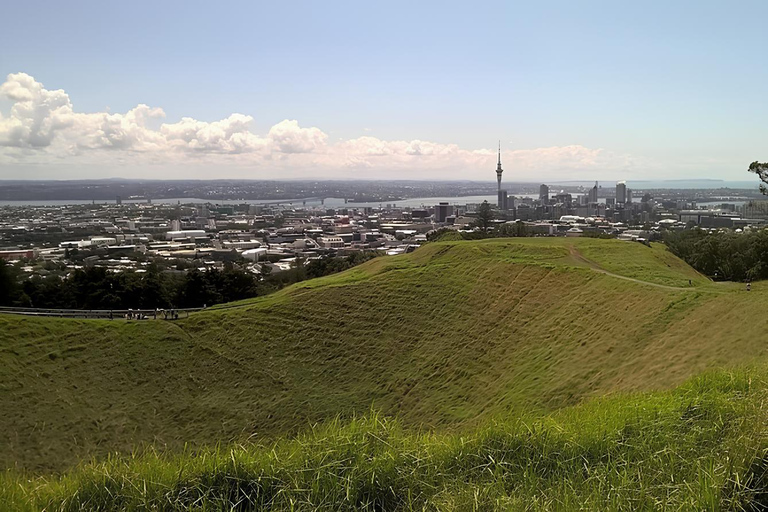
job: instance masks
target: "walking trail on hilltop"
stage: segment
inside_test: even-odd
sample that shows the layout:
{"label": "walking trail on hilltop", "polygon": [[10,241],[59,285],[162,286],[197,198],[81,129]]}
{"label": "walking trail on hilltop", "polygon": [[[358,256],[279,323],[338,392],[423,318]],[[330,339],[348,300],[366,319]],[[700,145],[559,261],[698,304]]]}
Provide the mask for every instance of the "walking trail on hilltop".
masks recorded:
{"label": "walking trail on hilltop", "polygon": [[594,261],[587,258],[581,254],[575,246],[572,245],[568,247],[570,255],[575,259],[595,271],[609,276],[624,280],[641,284],[674,291],[713,291],[711,290],[701,290],[700,288],[692,286],[690,287],[678,287],[660,284],[629,277],[614,273],[607,270]]}

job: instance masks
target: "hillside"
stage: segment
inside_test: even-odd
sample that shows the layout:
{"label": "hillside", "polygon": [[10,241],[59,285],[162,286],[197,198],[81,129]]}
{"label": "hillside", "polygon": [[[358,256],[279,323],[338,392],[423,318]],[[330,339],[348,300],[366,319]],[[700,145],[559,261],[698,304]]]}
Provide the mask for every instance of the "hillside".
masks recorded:
{"label": "hillside", "polygon": [[740,285],[710,283],[661,247],[612,240],[564,239],[498,239],[482,241],[434,243],[405,256],[379,258],[344,273],[295,285],[273,295],[199,313],[179,322],[137,322],[0,317],[0,410],[14,412],[0,416],[0,465],[37,471],[62,470],[87,457],[134,450],[145,443],[174,450],[247,438],[256,439],[295,432],[312,422],[369,411],[372,406],[386,416],[397,416],[404,425],[466,429],[513,411],[551,411],[615,390],[647,390],[671,387],[707,368],[761,361],[765,355],[767,287],[758,282],[748,294]]}
{"label": "hillside", "polygon": [[291,439],[224,446],[168,455],[152,452],[80,466],[61,477],[29,477],[14,473],[0,474],[0,509],[22,512],[88,510],[132,511],[141,510],[185,511],[190,510],[370,511],[567,510],[764,510],[768,504],[768,473],[765,401],[768,389],[760,371],[717,372],[701,376],[672,391],[608,397],[543,415],[533,414],[509,417],[460,433],[417,433],[375,413],[349,421],[331,421]]}

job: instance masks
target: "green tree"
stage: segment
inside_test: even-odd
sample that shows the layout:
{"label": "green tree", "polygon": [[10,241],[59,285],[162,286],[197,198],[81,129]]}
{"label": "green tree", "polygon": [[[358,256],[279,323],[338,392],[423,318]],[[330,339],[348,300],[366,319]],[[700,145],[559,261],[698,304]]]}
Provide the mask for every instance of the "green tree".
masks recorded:
{"label": "green tree", "polygon": [[757,174],[760,179],[763,182],[760,186],[760,190],[762,194],[768,195],[768,189],[765,184],[768,184],[768,163],[762,163],[755,161],[749,165],[748,171]]}
{"label": "green tree", "polygon": [[511,222],[505,223],[500,226],[496,229],[496,236],[501,237],[524,237],[529,236],[528,230],[525,225],[522,221]]}
{"label": "green tree", "polygon": [[6,263],[3,259],[0,259],[0,305],[6,306],[11,305],[15,297],[17,286],[16,279],[12,272],[11,266]]}
{"label": "green tree", "polygon": [[486,231],[490,225],[494,217],[493,211],[488,201],[483,201],[483,203],[478,207],[476,220],[475,225],[480,228],[484,231]]}

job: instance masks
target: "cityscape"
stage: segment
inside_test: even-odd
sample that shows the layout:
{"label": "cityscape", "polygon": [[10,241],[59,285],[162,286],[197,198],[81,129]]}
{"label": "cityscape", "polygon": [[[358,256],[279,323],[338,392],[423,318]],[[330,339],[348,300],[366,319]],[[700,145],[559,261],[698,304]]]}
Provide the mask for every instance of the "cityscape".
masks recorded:
{"label": "cityscape", "polygon": [[[496,202],[487,183],[353,183],[342,185],[331,183],[266,183],[232,182],[226,190],[218,183],[197,182],[192,189],[149,182],[127,186],[142,193],[106,200],[60,199],[37,199],[57,197],[54,186],[27,200],[7,201],[0,207],[0,258],[14,262],[31,275],[43,270],[42,262],[57,262],[72,270],[88,265],[106,266],[113,271],[140,270],[153,258],[169,261],[188,260],[201,268],[222,267],[224,261],[234,261],[257,276],[265,265],[274,273],[290,268],[297,258],[312,259],[374,250],[390,256],[409,252],[428,240],[428,235],[442,229],[470,232],[478,231],[477,214],[482,199],[493,205],[493,226],[516,224],[529,236],[602,236],[641,242],[660,240],[665,230],[734,228],[738,230],[763,228],[768,220],[768,203],[757,189],[718,188],[700,189],[668,188],[629,189],[625,181],[588,186],[569,184],[513,184],[507,188],[502,180],[502,162],[499,154]],[[178,195],[193,193],[205,197],[216,191],[217,199],[164,198],[158,189]],[[319,194],[301,199],[276,198],[276,190],[288,195]],[[417,195],[438,192],[450,197],[432,200]],[[238,199],[246,189],[256,199]],[[322,193],[348,197],[318,197]],[[66,255],[79,254],[74,262]]]}
{"label": "cityscape", "polygon": [[0,421],[0,512],[373,512],[768,511],[768,147],[764,120],[768,117],[768,4],[765,0],[606,2],[483,0],[476,2],[268,2],[259,0],[7,2],[0,4]]}

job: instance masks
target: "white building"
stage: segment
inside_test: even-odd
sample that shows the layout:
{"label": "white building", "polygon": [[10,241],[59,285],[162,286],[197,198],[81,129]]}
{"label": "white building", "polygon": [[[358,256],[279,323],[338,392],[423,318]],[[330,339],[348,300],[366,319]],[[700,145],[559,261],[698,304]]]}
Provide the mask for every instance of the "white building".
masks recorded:
{"label": "white building", "polygon": [[261,242],[254,240],[247,241],[223,241],[222,245],[224,249],[231,249],[244,250],[258,248],[261,246]]}
{"label": "white building", "polygon": [[320,237],[318,240],[319,246],[327,248],[344,248],[344,242],[341,237]]}
{"label": "white building", "polygon": [[207,236],[205,230],[180,230],[176,231],[170,231],[166,233],[166,239],[171,240],[182,239],[186,239],[203,238]]}

